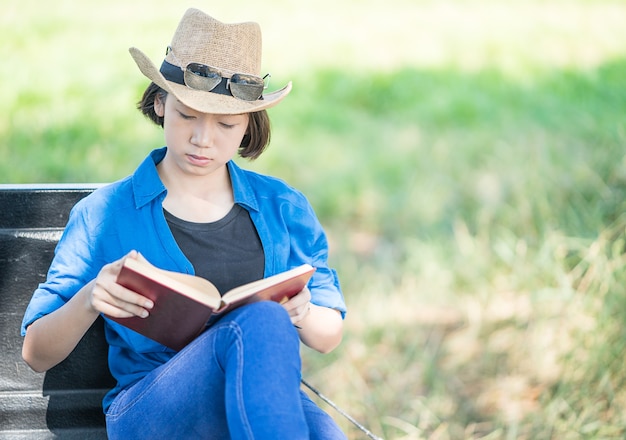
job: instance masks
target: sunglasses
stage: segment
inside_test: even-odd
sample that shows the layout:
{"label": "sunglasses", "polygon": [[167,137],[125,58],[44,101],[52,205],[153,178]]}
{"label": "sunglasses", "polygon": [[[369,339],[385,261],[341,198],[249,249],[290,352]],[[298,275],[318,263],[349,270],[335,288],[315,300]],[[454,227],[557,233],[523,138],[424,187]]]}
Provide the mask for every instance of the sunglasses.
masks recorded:
{"label": "sunglasses", "polygon": [[[225,87],[230,93],[235,98],[246,101],[255,101],[262,97],[262,93],[268,86],[271,76],[268,72],[263,78],[253,75],[237,73],[227,77],[217,68],[203,64],[192,62],[181,68],[184,75],[184,82],[187,87],[197,90],[210,92],[225,81]],[[181,64],[177,57],[173,54],[171,46],[167,48],[167,53],[171,53],[174,58]]]}

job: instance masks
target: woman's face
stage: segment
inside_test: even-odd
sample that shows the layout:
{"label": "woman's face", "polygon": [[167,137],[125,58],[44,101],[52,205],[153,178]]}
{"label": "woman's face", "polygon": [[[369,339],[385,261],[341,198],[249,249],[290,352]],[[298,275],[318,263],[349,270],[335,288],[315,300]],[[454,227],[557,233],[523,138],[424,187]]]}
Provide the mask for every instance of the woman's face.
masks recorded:
{"label": "woman's face", "polygon": [[164,101],[158,97],[155,101],[155,113],[164,118],[164,131],[165,141],[168,148],[168,155],[184,174],[200,175],[207,175],[222,167],[237,154],[243,138],[247,131],[249,118],[248,114],[230,115],[217,115],[198,112],[186,106],[171,94]]}

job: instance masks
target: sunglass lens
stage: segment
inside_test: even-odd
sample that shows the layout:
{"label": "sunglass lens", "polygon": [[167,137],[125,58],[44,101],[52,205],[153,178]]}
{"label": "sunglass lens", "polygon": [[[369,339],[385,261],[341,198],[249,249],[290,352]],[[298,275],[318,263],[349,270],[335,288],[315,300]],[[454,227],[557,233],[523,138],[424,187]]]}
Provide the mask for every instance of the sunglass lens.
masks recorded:
{"label": "sunglass lens", "polygon": [[189,63],[186,69],[199,76],[210,78],[221,78],[220,72],[216,69],[206,65],[198,63]]}
{"label": "sunglass lens", "polygon": [[261,96],[264,88],[264,83],[261,78],[249,75],[239,74],[234,74],[230,80],[230,89],[233,96],[239,99],[249,101],[255,101]]}
{"label": "sunglass lens", "polygon": [[219,70],[203,64],[197,63],[191,63],[186,66],[184,78],[186,86],[199,90],[211,91],[221,82],[222,78]]}

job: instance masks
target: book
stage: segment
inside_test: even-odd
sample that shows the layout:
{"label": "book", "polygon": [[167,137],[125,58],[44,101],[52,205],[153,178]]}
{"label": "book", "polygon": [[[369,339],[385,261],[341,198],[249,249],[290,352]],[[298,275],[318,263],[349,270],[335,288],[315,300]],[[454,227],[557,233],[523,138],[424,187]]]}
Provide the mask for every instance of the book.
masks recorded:
{"label": "book", "polygon": [[284,272],[248,283],[230,290],[222,295],[211,282],[198,276],[170,271],[158,268],[145,260],[126,258],[117,279],[119,284],[152,300],[154,305],[148,317],[144,318],[136,316],[128,318],[106,317],[174,350],[179,351],[199,335],[205,328],[207,322],[213,315],[225,313],[237,307],[254,301],[269,300],[282,303],[300,292],[306,285],[315,270],[312,266],[305,264]]}

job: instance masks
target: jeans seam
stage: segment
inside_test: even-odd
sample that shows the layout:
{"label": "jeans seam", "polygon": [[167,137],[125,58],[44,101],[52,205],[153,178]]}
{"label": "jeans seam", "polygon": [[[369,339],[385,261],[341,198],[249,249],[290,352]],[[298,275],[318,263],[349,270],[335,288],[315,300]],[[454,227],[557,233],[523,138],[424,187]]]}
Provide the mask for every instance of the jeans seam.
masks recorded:
{"label": "jeans seam", "polygon": [[[227,324],[232,330],[235,337],[235,342],[237,345],[237,355],[236,384],[235,388],[236,396],[236,402],[242,424],[242,428],[245,432],[247,438],[253,439],[254,437],[247,413],[245,410],[242,382],[243,384],[243,370],[244,356],[242,331],[238,324],[231,322]],[[217,358],[215,351],[213,355]],[[214,346],[214,352],[215,350],[215,344]]]}

